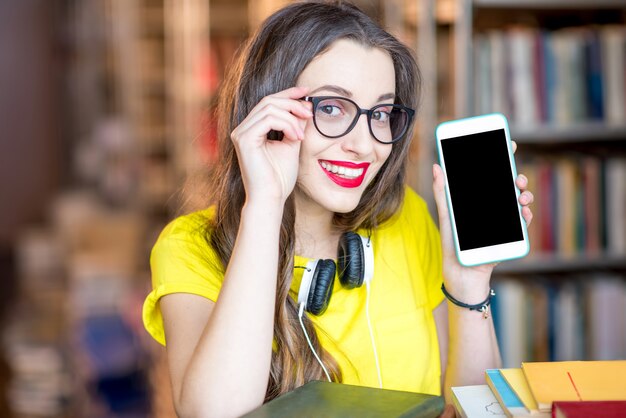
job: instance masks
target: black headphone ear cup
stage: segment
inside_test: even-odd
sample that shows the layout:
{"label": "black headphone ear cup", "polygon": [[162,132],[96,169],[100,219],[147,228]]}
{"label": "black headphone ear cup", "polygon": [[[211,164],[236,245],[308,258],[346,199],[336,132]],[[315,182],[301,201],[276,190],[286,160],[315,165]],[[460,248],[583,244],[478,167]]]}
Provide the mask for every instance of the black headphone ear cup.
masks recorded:
{"label": "black headphone ear cup", "polygon": [[322,259],[319,260],[311,281],[306,308],[307,311],[315,315],[320,315],[325,312],[329,305],[332,294],[336,270],[336,266],[334,261],[330,259]]}
{"label": "black headphone ear cup", "polygon": [[355,232],[350,231],[345,233],[340,237],[338,249],[338,260],[339,278],[343,286],[349,289],[356,287],[360,287],[363,283],[364,278],[365,260],[365,256],[361,237]]}

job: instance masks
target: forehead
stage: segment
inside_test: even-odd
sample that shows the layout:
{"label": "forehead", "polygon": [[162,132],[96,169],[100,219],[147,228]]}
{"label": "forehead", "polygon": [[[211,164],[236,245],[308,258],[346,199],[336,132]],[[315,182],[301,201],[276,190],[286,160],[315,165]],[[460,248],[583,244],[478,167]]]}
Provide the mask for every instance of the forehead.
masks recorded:
{"label": "forehead", "polygon": [[307,86],[312,90],[325,85],[333,85],[338,86],[352,93],[352,97],[363,106],[367,106],[377,102],[380,96],[395,92],[395,75],[393,62],[389,53],[381,49],[366,46],[351,40],[342,39],[335,42],[323,53],[314,58],[307,66],[299,76],[297,86]]}

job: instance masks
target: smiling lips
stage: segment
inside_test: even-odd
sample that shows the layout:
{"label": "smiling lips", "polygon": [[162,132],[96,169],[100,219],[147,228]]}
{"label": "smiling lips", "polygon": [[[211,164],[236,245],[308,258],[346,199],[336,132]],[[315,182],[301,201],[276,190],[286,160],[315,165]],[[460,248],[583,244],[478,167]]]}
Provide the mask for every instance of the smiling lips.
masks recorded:
{"label": "smiling lips", "polygon": [[351,188],[359,187],[362,183],[370,163],[364,162],[359,164],[343,161],[336,161],[320,160],[319,163],[326,175],[334,182],[342,187]]}

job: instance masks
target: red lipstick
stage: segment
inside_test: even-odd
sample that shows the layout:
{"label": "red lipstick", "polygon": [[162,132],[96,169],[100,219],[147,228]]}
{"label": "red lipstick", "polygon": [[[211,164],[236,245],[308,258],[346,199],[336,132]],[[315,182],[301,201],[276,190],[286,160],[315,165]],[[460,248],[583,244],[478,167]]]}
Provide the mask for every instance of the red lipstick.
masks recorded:
{"label": "red lipstick", "polygon": [[[359,187],[362,183],[370,163],[365,162],[363,163],[355,163],[344,161],[319,160],[320,166],[324,172],[333,182],[342,187],[349,188],[354,188]],[[333,165],[339,167],[343,167],[350,170],[361,169],[364,171],[357,177],[346,177],[343,175],[329,171],[322,166],[323,162],[326,166]]]}

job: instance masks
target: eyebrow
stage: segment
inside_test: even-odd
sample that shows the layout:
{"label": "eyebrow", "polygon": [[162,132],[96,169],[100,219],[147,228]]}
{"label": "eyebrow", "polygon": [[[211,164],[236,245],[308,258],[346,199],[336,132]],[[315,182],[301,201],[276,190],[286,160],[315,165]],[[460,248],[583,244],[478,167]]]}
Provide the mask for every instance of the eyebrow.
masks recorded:
{"label": "eyebrow", "polygon": [[[319,91],[325,90],[333,92],[339,94],[348,98],[352,98],[352,93],[342,87],[335,85],[323,85],[311,91],[308,95],[312,95]],[[387,93],[382,95],[378,97],[378,102],[389,99],[395,99],[395,93]]]}

